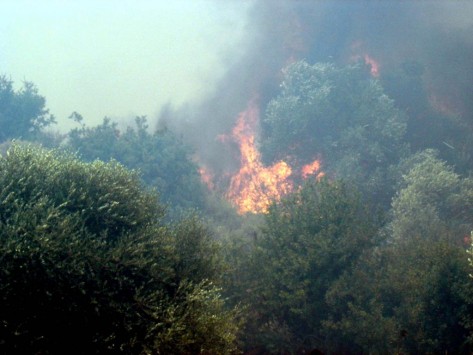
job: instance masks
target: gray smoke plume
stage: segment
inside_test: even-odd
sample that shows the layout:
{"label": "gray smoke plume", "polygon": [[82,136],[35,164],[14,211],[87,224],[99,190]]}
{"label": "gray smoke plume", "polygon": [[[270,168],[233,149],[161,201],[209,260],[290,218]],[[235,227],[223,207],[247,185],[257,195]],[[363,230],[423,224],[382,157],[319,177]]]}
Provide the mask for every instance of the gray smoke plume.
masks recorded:
{"label": "gray smoke plume", "polygon": [[366,53],[379,62],[381,75],[407,61],[417,61],[425,67],[424,84],[432,95],[441,99],[444,103],[454,107],[466,119],[473,123],[473,3],[464,1],[439,2],[427,1],[262,1],[254,2],[246,29],[246,38],[238,61],[229,66],[226,73],[215,89],[214,93],[198,104],[190,105],[176,110],[169,107],[162,112],[160,123],[180,133],[184,139],[196,148],[198,159],[218,175],[228,173],[238,168],[239,158],[237,149],[216,139],[220,135],[230,133],[240,112],[245,109],[249,100],[257,96],[262,113],[269,100],[277,94],[283,68],[293,60],[304,59],[311,63],[328,61],[343,65],[349,63],[358,55]]}

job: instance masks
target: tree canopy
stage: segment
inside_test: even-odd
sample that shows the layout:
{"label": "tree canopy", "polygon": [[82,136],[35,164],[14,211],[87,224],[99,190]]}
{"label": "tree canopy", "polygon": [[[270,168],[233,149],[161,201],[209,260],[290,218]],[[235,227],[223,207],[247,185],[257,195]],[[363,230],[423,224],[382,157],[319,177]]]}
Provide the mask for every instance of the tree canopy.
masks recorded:
{"label": "tree canopy", "polygon": [[137,117],[135,121],[135,127],[128,127],[122,133],[117,124],[106,118],[102,124],[91,128],[83,126],[69,132],[68,147],[79,154],[85,161],[92,161],[98,159],[105,161],[115,159],[129,168],[138,170],[143,181],[149,186],[156,188],[160,195],[161,202],[168,205],[171,211],[175,212],[181,210],[202,208],[205,200],[205,186],[201,183],[197,165],[191,159],[191,149],[187,146],[171,131],[164,129],[151,134],[148,130],[148,126],[145,117]]}
{"label": "tree canopy", "polygon": [[198,220],[190,218],[173,227],[162,223],[163,211],[154,192],[143,189],[139,176],[116,162],[83,163],[70,154],[14,144],[0,161],[0,298],[2,302],[0,337],[0,352],[5,353],[83,354],[144,353],[231,353],[235,348],[235,340],[238,324],[235,311],[225,309],[218,285],[222,266],[216,243]]}
{"label": "tree canopy", "polygon": [[406,128],[406,116],[394,106],[394,102],[385,94],[379,82],[371,77],[368,68],[361,64],[339,67],[329,63],[317,63],[313,65],[302,61],[291,64],[285,71],[280,93],[268,105],[263,123],[263,133],[261,148],[264,157],[268,161],[290,158],[300,165],[309,163],[315,158],[320,157],[323,163],[323,168],[330,176],[346,179],[356,183],[366,196],[372,196],[387,205],[393,191],[387,188],[389,177],[389,168],[397,163],[402,156],[408,152],[407,147],[403,140]]}
{"label": "tree canopy", "polygon": [[345,183],[322,181],[310,181],[298,192],[271,208],[262,231],[262,236],[257,240],[252,262],[253,280],[250,303],[258,315],[257,320],[260,327],[253,333],[265,339],[266,344],[275,351],[303,348],[323,347],[327,340],[322,328],[322,323],[330,313],[325,297],[335,282],[353,267],[364,250],[374,245],[376,228],[374,219],[370,218],[357,193]]}
{"label": "tree canopy", "polygon": [[[283,159],[295,170],[319,158],[325,176],[319,179],[292,174],[294,189],[279,202],[274,202],[267,214],[240,215],[218,195],[210,192],[202,184],[192,151],[176,133],[164,128],[151,133],[145,117],[137,117],[133,126],[124,128],[106,117],[97,127],[87,127],[76,111],[70,117],[82,126],[62,135],[42,130],[54,122],[35,86],[29,82],[16,92],[10,80],[0,77],[0,301],[0,353],[163,354],[288,353],[471,353],[473,338],[472,223],[473,197],[471,131],[465,119],[444,108],[440,111],[422,83],[423,67],[418,63],[404,63],[396,70],[387,70],[374,79],[365,63],[343,66],[327,63],[309,64],[301,60],[285,69],[279,94],[269,102],[261,127],[260,149],[267,164]],[[41,149],[23,141],[39,142],[56,150]]]}

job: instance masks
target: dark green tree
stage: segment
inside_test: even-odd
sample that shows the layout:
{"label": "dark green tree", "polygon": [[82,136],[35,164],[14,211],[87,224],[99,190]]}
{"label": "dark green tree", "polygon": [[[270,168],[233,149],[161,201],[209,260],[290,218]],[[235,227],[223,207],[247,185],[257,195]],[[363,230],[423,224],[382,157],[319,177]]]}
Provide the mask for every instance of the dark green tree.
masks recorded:
{"label": "dark green tree", "polygon": [[357,193],[345,183],[335,181],[331,182],[325,179],[320,182],[310,181],[298,192],[270,208],[263,231],[263,235],[258,238],[252,258],[252,265],[254,276],[248,295],[251,306],[250,310],[256,319],[255,323],[248,333],[250,337],[249,342],[263,345],[272,351],[292,351],[304,347],[308,349],[316,347],[327,350],[330,340],[322,329],[323,322],[329,315],[329,309],[326,300],[327,293],[336,282],[341,277],[353,267],[362,253],[373,245],[376,231],[374,219],[369,216]]}
{"label": "dark green tree", "polygon": [[330,318],[324,323],[324,327],[339,343],[350,344],[350,349],[357,349],[364,353],[380,353],[437,354],[444,353],[467,354],[473,350],[471,345],[473,298],[473,285],[468,277],[469,268],[464,248],[454,244],[447,238],[438,238],[430,239],[426,234],[379,247],[363,257],[353,270],[340,279],[327,295],[327,300],[330,307]]}
{"label": "dark green tree", "polygon": [[54,118],[45,107],[46,101],[44,97],[38,94],[38,90],[34,84],[30,82],[24,82],[21,90],[15,91],[13,87],[13,82],[4,76],[0,76],[0,143],[10,139],[18,138],[25,139],[32,139],[44,128],[56,122]]}
{"label": "dark green tree", "polygon": [[203,225],[196,219],[186,219],[176,226],[162,223],[163,209],[157,202],[156,194],[143,188],[139,176],[115,162],[106,163],[99,161],[85,163],[66,153],[42,150],[31,146],[13,145],[0,161],[0,295],[2,310],[0,314],[0,352],[7,354],[63,354],[67,353],[92,354],[230,353],[234,351],[238,323],[235,311],[226,310],[219,286],[221,266],[217,246]]}
{"label": "dark green tree", "polygon": [[167,204],[173,212],[196,208],[202,208],[205,202],[205,188],[201,182],[197,165],[190,160],[191,150],[177,136],[167,129],[159,130],[153,134],[149,133],[145,117],[137,117],[135,127],[129,127],[123,132],[119,130],[117,124],[106,118],[102,124],[92,128],[83,127],[70,131],[68,145],[73,151],[77,151],[84,160],[91,161],[98,159],[105,161],[115,159],[129,168],[138,170],[144,182],[158,190],[161,202]]}
{"label": "dark green tree", "polygon": [[397,193],[393,200],[389,223],[381,232],[385,241],[363,257],[350,274],[345,275],[329,293],[328,299],[332,309],[330,319],[325,323],[325,327],[332,330],[332,334],[340,334],[339,341],[357,344],[364,352],[387,353],[471,353],[470,336],[472,329],[473,285],[468,278],[468,265],[465,250],[469,241],[469,232],[473,226],[471,221],[473,194],[471,179],[462,177],[454,172],[452,168],[438,158],[434,151],[426,150],[403,160],[399,167],[400,182]]}
{"label": "dark green tree", "polygon": [[349,180],[357,185],[365,197],[370,197],[388,208],[393,191],[390,187],[390,170],[408,150],[403,140],[406,127],[406,117],[396,109],[393,102],[384,92],[380,82],[370,76],[369,69],[362,64],[339,67],[332,64],[318,63],[314,65],[301,61],[290,65],[285,72],[280,94],[268,104],[262,128],[261,148],[265,160],[293,159],[293,165],[302,165],[320,157],[323,163],[323,170],[330,176]]}

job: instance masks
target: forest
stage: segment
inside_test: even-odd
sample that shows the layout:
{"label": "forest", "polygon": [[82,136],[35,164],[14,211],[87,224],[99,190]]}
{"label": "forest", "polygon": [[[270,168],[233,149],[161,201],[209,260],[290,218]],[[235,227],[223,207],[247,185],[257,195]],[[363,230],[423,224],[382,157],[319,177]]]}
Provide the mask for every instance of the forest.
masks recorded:
{"label": "forest", "polygon": [[7,77],[1,79],[2,158],[0,175],[2,320],[1,345],[4,353],[64,353],[66,343],[76,343],[78,353],[235,353],[301,353],[315,349],[329,353],[469,353],[472,349],[473,283],[469,258],[473,212],[472,145],[472,135],[459,117],[442,114],[433,108],[421,90],[415,93],[432,128],[427,135],[418,136],[417,113],[395,93],[407,80],[420,89],[421,68],[409,62],[388,78],[373,78],[367,65],[360,63],[341,67],[328,63],[310,64],[301,60],[288,66],[278,94],[268,104],[263,118],[260,148],[266,165],[288,156],[294,169],[315,156],[321,156],[324,174],[293,178],[301,187],[272,200],[264,212],[240,212],[218,189],[210,190],[202,180],[191,147],[166,127],[150,133],[145,117],[137,117],[134,125],[122,130],[108,118],[96,127],[86,127],[79,112],[70,116],[79,126],[63,135],[43,129],[55,123],[35,85],[29,82],[16,92]]}
{"label": "forest", "polygon": [[[384,69],[368,55],[354,57],[349,61],[308,56],[288,62],[267,88],[227,106],[226,97],[213,97],[199,107],[163,111],[155,130],[150,128],[150,119],[141,115],[125,126],[106,116],[99,125],[88,125],[79,111],[73,111],[69,118],[75,127],[66,132],[54,130],[56,119],[47,106],[47,99],[32,81],[18,87],[6,73],[0,79],[0,354],[471,354],[473,350],[473,131],[470,95],[459,96],[464,105],[453,109],[448,97],[433,94],[430,66],[421,60],[407,60]],[[199,128],[203,116],[209,119],[209,127]],[[215,100],[223,102],[219,112],[213,105]]]}

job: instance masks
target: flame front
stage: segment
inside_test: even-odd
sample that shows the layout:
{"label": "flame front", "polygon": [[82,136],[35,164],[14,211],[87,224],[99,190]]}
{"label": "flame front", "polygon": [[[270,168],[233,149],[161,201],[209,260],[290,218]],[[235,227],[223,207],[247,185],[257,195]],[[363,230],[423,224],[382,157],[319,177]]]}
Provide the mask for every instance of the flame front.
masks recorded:
{"label": "flame front", "polygon": [[[237,208],[239,214],[249,213],[267,213],[269,205],[274,201],[278,201],[285,195],[293,191],[294,184],[291,178],[294,176],[292,168],[284,161],[280,161],[268,167],[264,166],[261,161],[261,156],[255,144],[255,136],[257,131],[259,116],[259,110],[255,99],[249,101],[247,109],[239,114],[237,122],[230,135],[220,135],[216,138],[225,145],[231,140],[237,143],[240,153],[240,168],[235,174],[231,175],[229,186],[224,196]],[[315,160],[304,166],[294,174],[305,179],[314,176],[319,179],[325,174],[319,170],[321,165],[319,160]],[[201,165],[199,171],[202,180],[210,190],[218,190],[217,185],[221,185],[222,181],[207,168]],[[221,181],[216,185],[213,180]]]}
{"label": "flame front", "polygon": [[284,195],[288,193],[292,190],[292,183],[289,178],[293,171],[288,164],[283,161],[278,162],[269,167],[263,166],[260,154],[255,145],[255,136],[256,126],[258,122],[259,112],[256,104],[253,99],[249,104],[248,108],[239,115],[237,123],[232,132],[232,138],[238,143],[241,155],[240,162],[240,169],[231,179],[230,186],[226,196],[237,208],[239,213],[243,214],[248,212],[257,213],[263,213],[267,212],[268,207],[273,200],[278,201]]}

